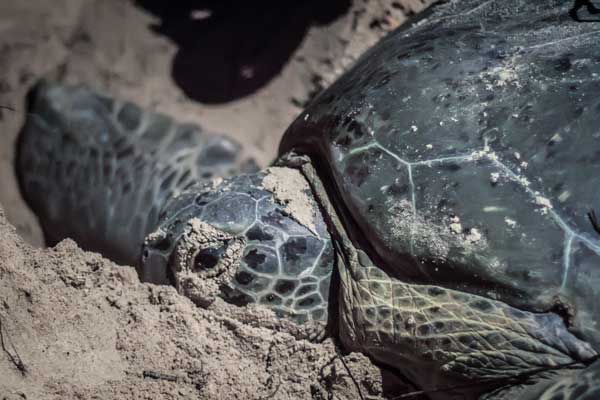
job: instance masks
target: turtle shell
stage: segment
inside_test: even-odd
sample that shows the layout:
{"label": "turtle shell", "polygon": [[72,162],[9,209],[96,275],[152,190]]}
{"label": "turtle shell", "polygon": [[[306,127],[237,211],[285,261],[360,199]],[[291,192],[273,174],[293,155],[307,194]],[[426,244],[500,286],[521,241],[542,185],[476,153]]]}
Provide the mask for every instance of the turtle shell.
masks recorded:
{"label": "turtle shell", "polygon": [[292,150],[310,155],[356,245],[363,248],[383,270],[404,281],[436,284],[490,297],[529,311],[554,311],[564,316],[566,323],[575,334],[600,348],[600,301],[600,238],[587,215],[595,206],[600,212],[600,24],[577,22],[569,12],[570,2],[550,0],[464,1],[435,6],[422,19],[394,32],[361,57],[359,61],[305,110],[286,132],[279,149],[282,154]]}

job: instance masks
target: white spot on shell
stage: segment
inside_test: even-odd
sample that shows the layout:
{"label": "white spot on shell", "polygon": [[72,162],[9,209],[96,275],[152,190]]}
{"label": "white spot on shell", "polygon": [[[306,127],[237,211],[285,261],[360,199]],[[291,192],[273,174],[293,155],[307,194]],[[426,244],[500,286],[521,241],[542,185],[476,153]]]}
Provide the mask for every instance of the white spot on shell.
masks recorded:
{"label": "white spot on shell", "polygon": [[542,206],[541,210],[542,214],[546,214],[548,211],[548,209],[552,209],[553,207],[549,199],[546,198],[538,194],[537,194],[535,198],[535,200],[536,204]]}
{"label": "white spot on shell", "polygon": [[482,236],[478,229],[477,228],[473,228],[471,229],[470,229],[468,234],[467,235],[466,240],[471,243],[475,243],[481,240]]}
{"label": "white spot on shell", "polygon": [[558,200],[561,202],[565,202],[566,200],[570,198],[571,194],[568,190],[565,190],[558,196]]}
{"label": "white spot on shell", "polygon": [[559,133],[557,133],[551,137],[550,140],[550,141],[557,142],[562,142],[563,138],[562,137]]}
{"label": "white spot on shell", "polygon": [[460,234],[462,231],[462,226],[458,217],[455,216],[451,218],[451,222],[452,222],[449,226],[451,231],[456,234]]}
{"label": "white spot on shell", "polygon": [[500,174],[498,172],[494,172],[490,174],[490,182],[495,184],[496,183],[499,181]]}
{"label": "white spot on shell", "polygon": [[493,206],[485,206],[483,209],[483,211],[487,213],[498,212],[502,212],[506,210],[507,209],[503,207]]}

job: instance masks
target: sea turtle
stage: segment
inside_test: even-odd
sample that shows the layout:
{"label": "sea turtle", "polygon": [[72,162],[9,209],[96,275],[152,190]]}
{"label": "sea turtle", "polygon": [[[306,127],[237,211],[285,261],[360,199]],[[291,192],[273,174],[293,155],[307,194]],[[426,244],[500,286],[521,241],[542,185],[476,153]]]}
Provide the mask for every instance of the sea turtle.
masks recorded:
{"label": "sea turtle", "polygon": [[[22,138],[18,166],[22,188],[47,231],[73,236],[88,248],[117,249],[122,260],[133,260],[141,253],[140,272],[148,281],[172,281],[200,305],[216,294],[236,303],[260,302],[300,322],[327,319],[343,345],[393,368],[432,398],[596,399],[600,393],[600,307],[595,299],[600,289],[600,236],[592,208],[600,203],[600,26],[575,20],[565,0],[462,0],[441,2],[373,47],[347,72],[310,104],[284,134],[275,168],[233,176],[241,157],[230,151],[225,158],[213,157],[191,138],[173,124],[128,104],[119,103],[80,89],[47,85],[37,90]],[[216,165],[231,177],[190,186],[208,166]]]}

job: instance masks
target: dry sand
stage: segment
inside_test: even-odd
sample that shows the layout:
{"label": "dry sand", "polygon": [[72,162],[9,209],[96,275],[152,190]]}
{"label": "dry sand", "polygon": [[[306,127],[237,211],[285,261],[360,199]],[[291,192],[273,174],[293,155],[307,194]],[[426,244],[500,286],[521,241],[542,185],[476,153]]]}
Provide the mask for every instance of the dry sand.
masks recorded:
{"label": "dry sand", "polygon": [[110,94],[232,136],[265,167],[274,157],[280,136],[309,98],[332,81],[366,49],[406,19],[404,15],[424,8],[421,0],[355,0],[343,16],[326,24],[310,25],[297,49],[277,75],[255,93],[224,104],[207,105],[189,100],[170,75],[174,57],[178,51],[178,44],[150,28],[161,21],[129,0],[4,0],[0,2],[0,107],[0,127],[0,278],[0,399],[141,398],[203,398],[292,399],[359,398],[359,387],[363,397],[373,399],[405,390],[389,373],[374,366],[361,354],[338,356],[331,339],[317,345],[302,339],[307,332],[290,322],[278,319],[261,307],[240,308],[218,301],[203,310],[175,292],[174,288],[140,283],[133,268],[116,265],[96,254],[84,252],[68,239],[51,249],[41,249],[44,240],[36,220],[20,197],[13,168],[15,142],[24,120],[25,94],[38,79],[48,76],[72,83],[83,83]]}
{"label": "dry sand", "polygon": [[[290,322],[276,318],[270,311],[259,307],[240,308],[218,301],[206,309],[200,308],[170,287],[140,283],[133,268],[116,265],[97,254],[82,251],[69,239],[50,249],[36,249],[22,240],[0,211],[0,337],[3,347],[0,351],[0,399],[62,399],[83,398],[171,399],[188,398],[225,399],[262,399],[358,398],[358,389],[338,356],[331,339],[316,345],[301,338],[307,333]],[[372,399],[381,398],[383,383],[380,371],[361,353],[342,356],[363,395]]]}

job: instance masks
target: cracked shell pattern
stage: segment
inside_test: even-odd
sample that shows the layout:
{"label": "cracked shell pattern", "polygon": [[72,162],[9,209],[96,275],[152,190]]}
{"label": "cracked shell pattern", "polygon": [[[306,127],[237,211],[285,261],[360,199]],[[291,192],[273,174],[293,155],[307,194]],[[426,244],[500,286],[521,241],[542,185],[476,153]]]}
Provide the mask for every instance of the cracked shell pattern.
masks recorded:
{"label": "cracked shell pattern", "polygon": [[433,8],[417,21],[392,33],[364,55],[355,66],[315,100],[286,132],[279,151],[283,154],[292,149],[310,154],[321,160],[322,174],[335,182],[333,191],[350,216],[345,222],[369,244],[386,270],[403,281],[435,284],[496,299],[529,311],[549,311],[557,302],[574,312],[572,331],[600,348],[600,305],[596,300],[600,285],[600,239],[587,218],[589,210],[600,207],[600,61],[599,55],[600,31],[595,24],[578,23],[568,16],[571,3],[555,0],[534,1],[474,1],[449,2]]}

